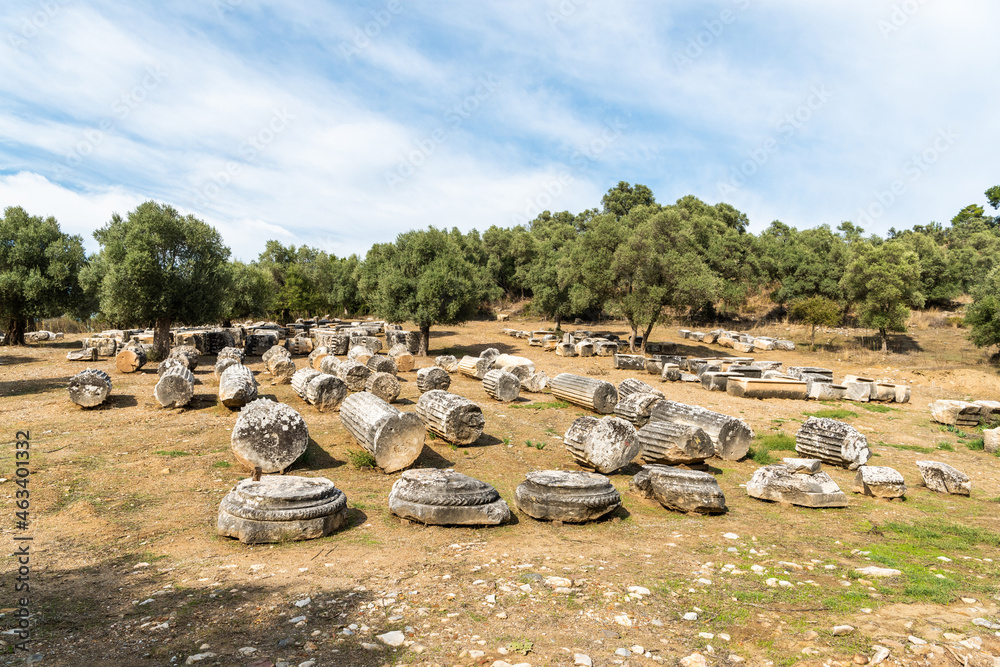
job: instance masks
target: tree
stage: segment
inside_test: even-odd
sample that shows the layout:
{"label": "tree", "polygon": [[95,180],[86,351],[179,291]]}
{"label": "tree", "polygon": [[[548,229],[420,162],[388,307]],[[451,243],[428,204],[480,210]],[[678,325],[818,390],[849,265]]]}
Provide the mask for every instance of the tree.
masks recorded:
{"label": "tree", "polygon": [[340,259],[332,258],[332,278],[327,299],[332,311],[337,313],[341,316],[360,313],[364,305],[364,302],[358,288],[358,274],[361,262],[357,255],[353,254],[349,257]]}
{"label": "tree", "polygon": [[227,261],[230,253],[216,229],[190,215],[182,216],[172,207],[147,200],[124,218],[114,213],[110,222],[93,234],[102,247],[90,277],[96,287],[101,311],[111,321],[154,325],[154,350],[163,358],[169,350],[169,329],[174,322],[201,324],[223,317],[231,279],[230,268]]}
{"label": "tree", "polygon": [[996,266],[987,276],[983,283],[976,287],[973,293],[973,301],[967,308],[965,319],[966,324],[971,327],[969,338],[977,347],[983,347],[1000,346],[1000,266]]}
{"label": "tree", "polygon": [[628,214],[632,209],[638,206],[656,206],[655,198],[651,190],[645,185],[637,184],[633,187],[625,181],[621,181],[602,197],[603,213],[613,215],[617,218],[621,218]]}
{"label": "tree", "polygon": [[430,227],[426,230],[412,231],[399,235],[394,244],[376,244],[369,251],[359,271],[359,287],[374,313],[391,322],[414,321],[421,332],[419,353],[425,357],[429,349],[430,327],[441,324],[456,324],[470,320],[483,302],[499,297],[501,290],[492,282],[484,260],[481,264],[469,259],[477,257],[473,245],[481,245],[477,237],[472,244],[455,228],[451,233]]}
{"label": "tree", "polygon": [[567,211],[552,214],[546,210],[530,223],[529,237],[530,245],[522,254],[531,259],[520,266],[521,281],[532,293],[531,307],[532,312],[552,317],[558,331],[562,319],[573,313],[569,295],[569,285],[560,281],[560,261],[566,256],[577,237],[576,218]]}
{"label": "tree", "polygon": [[846,269],[841,283],[848,300],[859,305],[859,320],[863,326],[879,330],[882,343],[882,352],[887,351],[888,331],[905,331],[909,311],[908,306],[919,307],[924,304],[924,297],[920,291],[920,268],[917,254],[898,242],[887,242],[875,245],[867,241],[859,241],[852,248],[852,258]]}
{"label": "tree", "polygon": [[4,345],[23,345],[25,333],[32,319],[63,315],[68,312],[86,310],[86,295],[78,280],[80,271],[87,263],[81,237],[62,233],[55,218],[30,216],[21,207],[8,207],[0,221],[0,315],[5,331]]}
{"label": "tree", "polygon": [[227,321],[251,317],[264,317],[273,307],[277,288],[271,273],[257,266],[235,261],[230,266],[231,286],[227,293],[223,318]]}
{"label": "tree", "polygon": [[826,326],[830,327],[838,325],[841,320],[841,310],[838,303],[822,296],[814,296],[809,298],[802,299],[793,303],[789,311],[789,316],[793,319],[803,321],[811,325],[811,350],[815,350],[815,335],[817,326]]}
{"label": "tree", "polygon": [[844,238],[833,232],[827,224],[803,231],[796,231],[776,222],[761,236],[762,244],[771,249],[771,266],[774,278],[780,281],[780,286],[771,293],[771,300],[778,304],[784,304],[816,296],[822,296],[831,301],[841,301],[843,297],[840,283],[847,263],[848,245]]}

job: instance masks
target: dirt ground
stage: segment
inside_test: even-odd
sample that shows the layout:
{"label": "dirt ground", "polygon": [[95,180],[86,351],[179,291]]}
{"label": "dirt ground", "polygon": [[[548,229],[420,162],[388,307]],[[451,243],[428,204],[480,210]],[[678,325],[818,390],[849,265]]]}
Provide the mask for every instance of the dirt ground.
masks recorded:
{"label": "dirt ground", "polygon": [[[389,514],[387,494],[397,476],[351,465],[348,453],[359,450],[334,413],[322,414],[296,397],[289,385],[272,386],[259,358],[247,359],[261,383],[260,393],[297,408],[310,428],[310,447],[289,474],[327,477],[347,493],[350,525],[327,539],[252,547],[214,534],[219,501],[245,474],[228,449],[236,414],[219,403],[211,356],[196,369],[196,397],[187,409],[163,410],[152,396],[156,365],[123,375],[107,357],[91,364],[64,360],[81,337],[0,351],[0,409],[4,431],[0,489],[9,516],[0,525],[8,554],[20,548],[16,536],[30,535],[31,653],[40,665],[492,665],[499,663],[539,665],[631,665],[684,664],[863,664],[889,650],[884,664],[1000,665],[998,610],[1000,459],[975,448],[977,434],[945,429],[929,419],[928,403],[939,398],[1000,399],[997,374],[954,328],[912,331],[907,354],[881,355],[852,348],[838,332],[817,337],[833,349],[810,353],[805,329],[779,327],[768,331],[799,342],[798,351],[752,354],[767,359],[912,384],[912,402],[875,413],[856,403],[740,399],[685,383],[660,383],[657,377],[612,369],[611,358],[564,358],[500,334],[501,327],[548,328],[552,323],[521,321],[506,324],[483,322],[432,330],[431,354],[477,354],[486,347],[531,358],[539,370],[585,374],[617,383],[630,376],[655,384],[668,398],[739,416],[759,434],[794,434],[809,411],[841,408],[855,413],[844,418],[868,437],[877,464],[901,471],[909,488],[905,501],[876,500],[851,493],[854,472],[823,466],[849,497],[848,509],[813,510],[752,500],[743,488],[760,462],[709,460],[730,509],[719,517],[677,514],[627,492],[636,464],[610,476],[624,503],[614,516],[591,524],[555,526],[517,513],[509,525],[484,529],[417,527]],[[509,503],[527,471],[576,468],[560,437],[584,409],[554,406],[549,394],[525,394],[513,405],[492,401],[477,381],[454,374],[451,390],[482,405],[486,431],[474,446],[457,448],[430,436],[415,467],[449,467],[491,483]],[[70,402],[65,387],[73,374],[89,366],[105,369],[113,378],[113,394],[105,406],[84,410]],[[944,496],[924,488],[914,461],[942,460],[972,477],[972,497]],[[15,528],[15,433],[30,430],[30,525],[26,532]],[[17,558],[6,557],[0,606],[4,631],[18,625]],[[684,355],[727,356],[724,348],[681,341],[675,328],[659,328],[652,340],[678,342]],[[24,664],[27,656],[10,633],[1,635],[0,664]],[[418,396],[414,372],[401,373],[400,409],[411,412]],[[871,565],[898,568],[903,575],[879,580],[853,571]],[[376,636],[402,630],[405,643],[392,648]],[[613,324],[564,328],[627,332]]]}

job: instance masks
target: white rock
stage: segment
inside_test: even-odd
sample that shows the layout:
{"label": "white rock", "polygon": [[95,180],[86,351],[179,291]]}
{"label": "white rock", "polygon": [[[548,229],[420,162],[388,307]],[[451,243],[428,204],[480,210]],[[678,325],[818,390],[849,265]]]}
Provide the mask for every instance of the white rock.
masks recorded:
{"label": "white rock", "polygon": [[618,615],[614,617],[615,622],[625,627],[632,627],[633,624],[631,620],[628,616],[623,614],[624,615]]}
{"label": "white rock", "polygon": [[698,620],[698,614],[694,612],[688,612],[683,615],[681,619],[688,621],[694,621]]}
{"label": "white rock", "polygon": [[574,654],[574,665],[579,665],[585,667],[593,667],[593,663],[591,658],[588,655],[576,653],[578,654]]}
{"label": "white rock", "polygon": [[303,607],[311,603],[311,598],[307,598],[297,601],[293,604],[298,607]]}
{"label": "white rock", "polygon": [[858,568],[854,571],[866,576],[881,577],[890,577],[902,575],[901,571],[890,568],[883,568],[875,566],[870,566],[863,568]]}
{"label": "white rock", "polygon": [[305,621],[307,620],[307,616],[303,615],[302,615],[294,617],[288,620],[288,622],[293,624]]}
{"label": "white rock", "polygon": [[707,667],[707,661],[705,657],[699,653],[694,653],[681,659],[679,663],[682,667]]}
{"label": "white rock", "polygon": [[869,667],[873,667],[879,664],[889,657],[890,651],[887,647],[881,646],[873,647],[873,653],[868,663]]}
{"label": "white rock", "polygon": [[405,640],[405,635],[400,631],[392,631],[376,636],[376,638],[388,646],[397,647],[403,644]]}
{"label": "white rock", "polygon": [[908,641],[915,645],[926,645],[927,641],[912,635],[908,637]]}
{"label": "white rock", "polygon": [[832,636],[842,636],[850,634],[854,632],[855,628],[849,625],[840,625],[834,626],[831,630]]}
{"label": "white rock", "polygon": [[629,586],[628,591],[633,594],[643,596],[647,596],[651,594],[650,590],[644,587],[638,586]]}
{"label": "white rock", "polygon": [[722,536],[727,539],[731,539],[736,540],[734,539],[739,539],[739,535],[738,535],[734,533],[726,533]]}
{"label": "white rock", "polygon": [[186,665],[191,665],[204,660],[216,657],[216,654],[213,652],[206,652],[192,655],[187,658],[185,662]]}
{"label": "white rock", "polygon": [[243,656],[248,657],[254,655],[258,650],[254,647],[243,647],[238,649],[238,653]]}

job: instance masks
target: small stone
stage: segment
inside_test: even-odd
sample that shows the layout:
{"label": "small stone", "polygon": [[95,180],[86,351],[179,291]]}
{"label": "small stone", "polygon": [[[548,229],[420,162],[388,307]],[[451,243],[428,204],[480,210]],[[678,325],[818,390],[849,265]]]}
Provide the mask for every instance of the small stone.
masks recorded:
{"label": "small stone", "polygon": [[623,614],[624,615],[618,615],[614,617],[615,622],[625,627],[632,627],[633,624],[631,620],[628,616]]}
{"label": "small stone", "polygon": [[[734,533],[725,533],[723,536],[724,538],[733,540],[738,539],[739,539],[739,535],[738,535]],[[697,655],[699,654],[694,654]]]}
{"label": "small stone", "polygon": [[297,601],[294,604],[295,606],[300,608],[305,606],[311,603],[311,598],[307,598]]}
{"label": "small stone", "polygon": [[855,654],[852,660],[855,664],[862,665],[866,665],[870,659],[868,657],[862,654]]}
{"label": "small stone", "polygon": [[299,663],[298,667],[315,667],[317,663],[316,662],[316,661],[311,659],[306,661]]}
{"label": "small stone", "polygon": [[710,640],[714,638],[714,636],[712,633],[704,632],[700,632],[698,636],[703,639]]}
{"label": "small stone", "polygon": [[845,636],[851,634],[856,629],[852,626],[848,625],[840,625],[834,626],[831,630],[832,636]]}
{"label": "small stone", "polygon": [[889,649],[883,646],[877,646],[873,648],[873,654],[869,660],[868,665],[872,667],[879,664],[889,657],[890,653]]}
{"label": "small stone", "polygon": [[405,640],[405,635],[400,631],[392,631],[376,636],[376,638],[388,646],[397,647],[403,644]]}
{"label": "small stone", "polygon": [[591,658],[585,654],[574,654],[574,665],[579,665],[585,667],[593,667],[593,663]]}
{"label": "small stone", "polygon": [[291,618],[288,622],[294,624],[301,622],[303,622],[307,620],[307,616],[303,615],[302,615]]}
{"label": "small stone", "polygon": [[216,657],[216,654],[213,652],[206,652],[192,655],[187,658],[185,662],[186,665],[191,665],[202,661],[207,659]]}
{"label": "small stone", "polygon": [[626,648],[619,648],[615,650],[615,656],[626,657],[631,657],[631,652]]}
{"label": "small stone", "polygon": [[682,617],[683,620],[688,621],[694,621],[698,620],[698,614],[694,612],[686,612]]}
{"label": "small stone", "polygon": [[902,574],[902,572],[896,569],[890,568],[883,568],[875,566],[867,566],[869,567],[855,569],[855,571],[863,575],[877,577],[887,577],[898,576]]}
{"label": "small stone", "polygon": [[705,657],[699,653],[696,652],[681,659],[679,664],[683,667],[707,667],[707,661]]}
{"label": "small stone", "polygon": [[650,590],[644,587],[638,586],[629,586],[628,589],[629,592],[635,595],[646,596],[651,595]]}
{"label": "small stone", "polygon": [[364,642],[362,641],[361,646],[364,650],[372,651],[376,651],[381,648],[376,644]]}
{"label": "small stone", "polygon": [[926,641],[920,638],[911,635],[908,637],[908,641],[915,645],[926,645],[927,643]]}
{"label": "small stone", "polygon": [[249,657],[255,654],[258,650],[254,647],[243,647],[238,649],[238,653],[245,657]]}
{"label": "small stone", "polygon": [[468,650],[468,657],[473,660],[477,660],[485,656],[485,652],[481,650]]}
{"label": "small stone", "polygon": [[645,652],[645,648],[640,645],[633,645],[630,649],[633,654],[639,655],[643,655]]}
{"label": "small stone", "polygon": [[971,637],[960,641],[959,644],[967,648],[974,650],[981,650],[983,645],[983,640],[979,637]]}
{"label": "small stone", "polygon": [[508,618],[508,614],[505,612],[499,612],[496,616],[497,618],[504,619]]}

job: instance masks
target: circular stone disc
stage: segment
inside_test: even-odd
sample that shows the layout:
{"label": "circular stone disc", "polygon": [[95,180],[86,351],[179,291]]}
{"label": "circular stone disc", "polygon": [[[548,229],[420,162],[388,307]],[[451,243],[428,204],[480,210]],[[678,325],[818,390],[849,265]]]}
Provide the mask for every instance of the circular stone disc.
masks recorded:
{"label": "circular stone disc", "polygon": [[487,504],[496,501],[500,495],[491,485],[450,469],[424,468],[404,471],[398,481],[394,483],[392,493],[401,500],[428,505],[450,506]]}
{"label": "circular stone disc", "polygon": [[339,493],[333,482],[323,477],[310,478],[288,475],[267,475],[256,481],[249,479],[241,480],[230,493],[233,501],[242,505],[259,509],[268,509],[281,510],[311,507],[324,504]]}

